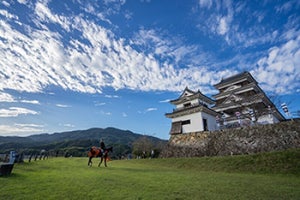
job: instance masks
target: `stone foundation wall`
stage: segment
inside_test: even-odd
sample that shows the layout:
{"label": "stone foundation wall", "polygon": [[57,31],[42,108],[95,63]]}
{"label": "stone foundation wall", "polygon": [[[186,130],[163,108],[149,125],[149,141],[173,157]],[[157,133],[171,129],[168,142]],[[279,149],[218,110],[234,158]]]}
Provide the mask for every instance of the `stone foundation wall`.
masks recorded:
{"label": "stone foundation wall", "polygon": [[223,131],[203,132],[190,133],[186,134],[171,135],[171,136],[167,145],[163,152],[161,153],[161,157],[188,157],[211,156],[236,155],[239,154],[250,154],[264,152],[277,151],[292,148],[300,148],[300,121],[288,121],[275,124],[261,125],[245,128],[228,129]]}

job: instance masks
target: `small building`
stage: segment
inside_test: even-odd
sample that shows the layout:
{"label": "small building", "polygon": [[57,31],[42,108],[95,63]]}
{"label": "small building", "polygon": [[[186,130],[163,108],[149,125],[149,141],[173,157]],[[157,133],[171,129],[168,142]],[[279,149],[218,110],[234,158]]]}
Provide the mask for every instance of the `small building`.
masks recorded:
{"label": "small building", "polygon": [[178,99],[172,100],[171,99],[170,103],[176,106],[172,113],[166,113],[165,116],[172,119],[172,124],[170,132],[171,135],[176,134],[195,132],[204,131],[212,131],[217,129],[216,122],[216,116],[220,114],[210,108],[215,104],[215,101],[208,97],[202,94],[199,90],[196,92],[191,90],[186,87],[183,92]]}
{"label": "small building", "polygon": [[244,125],[249,125],[253,123],[266,124],[275,123],[286,120],[282,114],[281,114],[273,103],[266,95],[260,87],[259,87],[257,82],[248,71],[223,79],[218,83],[213,86],[220,92],[212,97],[217,101],[215,105],[212,109],[222,114],[222,118],[220,120],[227,128],[239,126]]}

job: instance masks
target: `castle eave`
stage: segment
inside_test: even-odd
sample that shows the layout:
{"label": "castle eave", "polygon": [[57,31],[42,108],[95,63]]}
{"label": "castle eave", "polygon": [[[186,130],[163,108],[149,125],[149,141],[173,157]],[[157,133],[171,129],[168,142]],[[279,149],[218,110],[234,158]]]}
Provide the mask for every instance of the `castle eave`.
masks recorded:
{"label": "castle eave", "polygon": [[250,91],[254,90],[255,91],[259,91],[259,90],[258,86],[254,83],[251,83],[246,86],[238,88],[234,90],[232,90],[225,92],[214,95],[213,96],[214,98],[218,100],[219,99],[225,98],[229,96],[229,95],[233,93],[236,94],[240,94]]}
{"label": "castle eave", "polygon": [[171,113],[166,113],[165,116],[169,118],[174,118],[195,113],[199,112],[203,112],[214,116],[217,116],[218,114],[217,112],[211,109],[201,105],[198,105],[198,106],[187,108],[179,110],[175,110]]}

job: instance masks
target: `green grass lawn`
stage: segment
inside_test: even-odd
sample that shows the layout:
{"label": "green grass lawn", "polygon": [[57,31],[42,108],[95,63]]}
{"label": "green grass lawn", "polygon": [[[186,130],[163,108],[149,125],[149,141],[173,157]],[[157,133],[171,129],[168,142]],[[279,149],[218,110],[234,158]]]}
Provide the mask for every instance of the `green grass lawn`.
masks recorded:
{"label": "green grass lawn", "polygon": [[6,177],[0,177],[0,199],[105,199],[152,199],[156,200],[167,199],[231,199],[300,199],[300,150],[288,150],[290,151],[254,155],[202,158],[181,158],[133,160],[117,160],[108,162],[108,167],[98,167],[95,158],[93,167],[87,167],[88,158],[51,158],[47,160],[41,160],[16,164],[11,175]]}

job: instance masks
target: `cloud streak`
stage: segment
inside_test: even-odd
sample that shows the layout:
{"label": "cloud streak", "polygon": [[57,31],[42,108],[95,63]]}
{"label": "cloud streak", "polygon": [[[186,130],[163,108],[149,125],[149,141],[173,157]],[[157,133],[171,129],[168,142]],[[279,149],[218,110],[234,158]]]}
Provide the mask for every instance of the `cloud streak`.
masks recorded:
{"label": "cloud streak", "polygon": [[35,115],[39,114],[39,113],[33,110],[27,109],[28,108],[15,107],[11,107],[7,109],[0,109],[0,117],[16,117],[20,115]]}
{"label": "cloud streak", "polygon": [[66,108],[72,107],[70,105],[62,104],[56,104],[57,107]]}
{"label": "cloud streak", "polygon": [[43,129],[44,126],[43,125],[31,124],[14,124],[13,126],[7,125],[0,125],[0,131],[1,133],[5,133],[5,135],[10,136],[19,134],[17,135],[21,136],[19,135],[26,136],[34,134],[32,133],[37,133],[45,131]]}
{"label": "cloud streak", "polygon": [[0,102],[15,102],[15,100],[13,96],[7,93],[6,93],[0,91]]}

